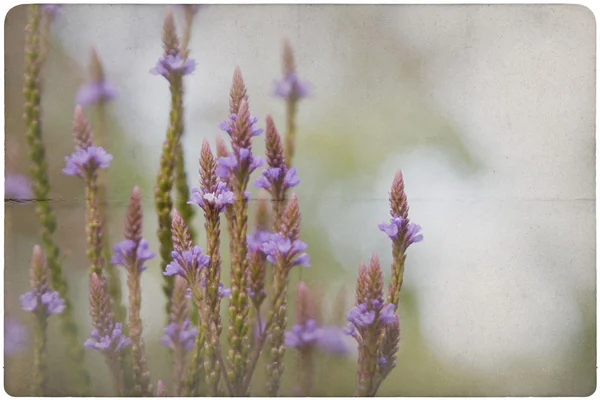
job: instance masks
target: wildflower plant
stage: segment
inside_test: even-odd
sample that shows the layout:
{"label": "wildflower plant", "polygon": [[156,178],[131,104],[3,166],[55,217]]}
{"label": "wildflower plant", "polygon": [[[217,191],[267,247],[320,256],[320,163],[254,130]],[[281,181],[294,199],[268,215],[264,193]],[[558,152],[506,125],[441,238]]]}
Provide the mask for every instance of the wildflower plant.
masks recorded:
{"label": "wildflower plant", "polygon": [[[292,165],[299,100],[310,95],[309,85],[297,77],[290,43],[284,43],[284,77],[275,83],[274,95],[286,101],[286,131],[282,139],[270,114],[264,118],[264,130],[259,116],[251,114],[248,90],[239,67],[234,69],[225,118],[215,129],[224,132],[216,141],[214,150],[205,138],[199,150],[198,182],[190,190],[183,164],[184,77],[195,71],[196,63],[190,56],[190,34],[197,7],[184,5],[185,24],[180,42],[172,12],[168,10],[163,27],[163,52],[150,72],[166,81],[170,89],[170,111],[154,194],[158,226],[156,246],[152,238],[143,235],[142,189],[135,185],[129,198],[119,200],[127,204],[122,237],[109,238],[106,229],[110,209],[103,208],[107,187],[104,176],[114,157],[104,147],[105,126],[102,117],[96,130],[84,115],[84,107],[97,106],[103,116],[105,103],[115,98],[117,90],[105,78],[97,52],[92,55],[92,81],[79,88],[73,121],[73,152],[65,157],[62,173],[82,183],[85,199],[86,252],[89,275],[89,336],[84,340],[78,336],[59,256],[59,250],[52,236],[58,227],[49,202],[37,202],[37,213],[41,228],[41,246],[34,246],[30,274],[30,289],[21,296],[21,309],[34,315],[32,382],[32,395],[47,395],[47,323],[54,314],[59,315],[74,373],[81,385],[75,393],[90,394],[90,376],[83,363],[84,350],[103,358],[118,396],[250,396],[260,391],[272,396],[289,395],[282,383],[286,369],[286,351],[297,357],[298,384],[294,392],[304,397],[315,394],[315,357],[319,352],[345,358],[352,352],[348,343],[355,339],[358,351],[356,396],[373,396],[396,366],[400,337],[400,319],[398,315],[407,248],[423,239],[419,226],[410,222],[402,173],[396,173],[390,194],[391,219],[378,227],[392,242],[391,280],[385,296],[382,266],[374,254],[368,266],[359,265],[354,306],[347,313],[345,330],[338,323],[326,324],[321,316],[322,299],[304,280],[299,282],[292,302],[289,295],[291,273],[314,265],[302,231],[301,202],[294,190],[301,184],[300,171]],[[26,136],[30,151],[30,176],[7,175],[5,183],[6,198],[18,201],[47,199],[50,191],[40,110],[42,53],[41,6],[30,4],[27,30],[25,74],[25,114]],[[158,338],[151,339],[142,320],[142,279],[157,270],[161,272],[166,305],[165,322]],[[169,351],[170,380],[151,375],[146,352],[148,340],[159,342]],[[267,374],[266,383],[259,389],[253,380],[262,357]],[[256,140],[265,140],[265,161],[253,151]],[[122,303],[118,273],[126,276],[127,299]],[[200,227],[195,214],[202,214],[204,241],[199,243],[195,233]],[[293,305],[297,314],[293,322],[288,322],[288,314]],[[256,200],[256,214],[251,216],[251,200]],[[252,199],[251,187],[260,190],[256,199]],[[6,347],[10,354],[23,344]],[[315,268],[321,268],[320,260],[314,260]],[[46,7],[44,12],[54,13],[54,9]],[[54,14],[44,16],[48,22]]]}

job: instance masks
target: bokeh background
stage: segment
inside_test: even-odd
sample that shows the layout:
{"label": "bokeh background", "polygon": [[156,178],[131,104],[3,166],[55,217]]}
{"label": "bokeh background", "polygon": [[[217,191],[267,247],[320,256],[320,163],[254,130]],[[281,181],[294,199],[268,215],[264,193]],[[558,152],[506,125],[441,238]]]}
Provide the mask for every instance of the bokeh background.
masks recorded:
{"label": "bokeh background", "polygon": [[[198,65],[194,74],[186,78],[184,150],[190,185],[197,186],[197,159],[203,137],[214,144],[219,122],[227,117],[228,91],[234,67],[239,64],[247,84],[252,113],[263,119],[269,113],[283,130],[285,105],[271,94],[273,80],[280,78],[282,41],[287,37],[294,48],[298,74],[312,84],[314,94],[299,105],[296,165],[302,181],[297,191],[303,216],[302,236],[308,243],[313,266],[300,277],[321,293],[324,316],[331,324],[344,324],[342,309],[350,307],[358,264],[378,252],[384,266],[391,262],[391,245],[376,223],[388,218],[387,193],[396,169],[404,173],[412,220],[422,226],[425,240],[409,249],[400,311],[402,335],[397,367],[378,392],[383,396],[434,396],[589,395],[596,389],[595,152],[595,17],[586,7],[571,5],[420,6],[278,5],[206,5],[195,16],[190,49]],[[118,98],[108,106],[109,150],[116,157],[108,173],[111,216],[110,241],[121,240],[122,218],[133,184],[142,187],[146,214],[144,232],[156,251],[156,218],[153,212],[153,188],[168,118],[169,98],[167,81],[148,73],[162,52],[160,38],[165,5],[70,5],[62,7],[52,27],[51,45],[44,74],[43,125],[51,176],[53,206],[59,222],[57,239],[65,255],[64,263],[75,311],[83,334],[91,329],[87,300],[87,263],[85,259],[83,189],[80,180],[62,175],[63,158],[72,151],[71,122],[77,88],[86,81],[92,46],[98,50],[108,79],[119,89]],[[27,151],[22,120],[23,49],[26,7],[11,8],[5,20],[6,172],[27,172]],[[18,296],[27,290],[27,268],[39,226],[31,205],[6,203],[5,208],[5,314],[28,327],[30,316],[19,309]],[[143,321],[152,379],[171,380],[169,352],[159,344],[164,322],[161,273],[156,258],[143,276]],[[315,396],[352,396],[355,377],[355,353],[345,358],[322,356],[317,367]],[[69,374],[57,321],[50,321],[51,394],[68,395]],[[27,395],[31,349],[25,345],[17,354],[5,358],[5,390],[12,395]],[[94,394],[113,395],[103,359],[89,351],[86,360],[94,374]],[[289,350],[284,389],[289,391],[295,379],[295,354]],[[175,8],[179,28],[183,24],[183,10]],[[261,137],[254,143],[259,154],[265,148]],[[92,109],[85,111],[94,123],[96,116]]]}

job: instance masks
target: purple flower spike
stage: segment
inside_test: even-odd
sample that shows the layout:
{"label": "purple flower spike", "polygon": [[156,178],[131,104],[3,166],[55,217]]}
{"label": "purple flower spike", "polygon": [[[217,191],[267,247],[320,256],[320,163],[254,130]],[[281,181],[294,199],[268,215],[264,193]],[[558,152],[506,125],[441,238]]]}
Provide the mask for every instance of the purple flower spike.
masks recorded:
{"label": "purple flower spike", "polygon": [[219,283],[218,290],[218,296],[222,298],[229,297],[231,296],[231,289],[227,288],[224,287],[222,283]]}
{"label": "purple flower spike", "polygon": [[275,81],[274,86],[273,94],[277,97],[285,99],[292,97],[298,99],[304,98],[310,96],[310,88],[308,83],[304,81],[300,81],[295,73],[291,71],[284,79],[279,81]]}
{"label": "purple flower spike", "polygon": [[20,296],[20,298],[21,308],[25,311],[33,311],[36,309],[37,305],[37,297],[35,293],[31,291],[28,291]]}
{"label": "purple flower spike", "polygon": [[196,62],[192,59],[185,59],[178,54],[174,55],[169,54],[160,58],[154,68],[150,70],[151,74],[164,76],[168,81],[173,76],[178,74],[182,76],[191,74],[195,70]]}
{"label": "purple flower spike", "polygon": [[394,304],[388,303],[381,309],[379,315],[379,319],[380,323],[384,325],[388,325],[392,324],[396,321],[397,317],[395,313],[395,308]]}
{"label": "purple flower spike", "polygon": [[46,315],[61,314],[65,307],[65,303],[63,299],[61,299],[58,292],[48,292],[38,293],[36,289],[33,289],[20,296],[21,308],[25,311],[36,311],[40,305],[45,309]]}
{"label": "purple flower spike", "polygon": [[223,212],[228,204],[233,204],[235,195],[233,193],[224,182],[219,182],[216,189],[212,192],[209,192],[204,189],[193,188],[188,204],[196,204],[203,209],[207,207]]}
{"label": "purple flower spike", "polygon": [[[384,232],[393,240],[397,240],[402,239],[397,236],[401,231],[405,221],[402,217],[392,217],[389,224],[383,222],[378,225],[379,229]],[[419,242],[423,240],[423,234],[418,234],[422,228],[420,226],[409,222],[406,226],[406,233],[407,239],[406,246]]]}
{"label": "purple flower spike", "polygon": [[237,160],[234,154],[228,156],[217,158],[218,165],[216,169],[216,173],[220,178],[225,179],[229,178],[230,174],[230,171],[237,167]]}
{"label": "purple flower spike", "polygon": [[263,244],[269,241],[271,237],[271,233],[267,231],[263,230],[257,230],[251,235],[247,235],[247,241],[249,252],[249,254],[262,249]]}
{"label": "purple flower spike", "polygon": [[340,329],[333,327],[319,327],[314,319],[309,319],[302,325],[297,324],[289,331],[285,333],[285,338],[284,343],[286,347],[300,349],[306,348],[315,345],[325,352],[341,355],[347,354],[348,349],[343,339]]}
{"label": "purple flower spike", "polygon": [[5,174],[5,199],[8,199],[20,201],[29,200],[33,198],[33,193],[28,178],[22,175],[12,174]]}
{"label": "purple flower spike", "polygon": [[167,276],[178,275],[184,277],[188,274],[192,274],[199,270],[208,266],[210,261],[210,257],[204,254],[199,246],[194,246],[191,251],[184,251],[180,253],[175,251],[172,252],[173,261],[167,265],[163,275]]}
{"label": "purple flower spike", "polygon": [[107,81],[98,81],[85,84],[81,86],[76,95],[77,103],[83,106],[87,106],[99,102],[105,102],[113,100],[116,96],[117,92],[115,87]]}
{"label": "purple flower spike", "polygon": [[135,258],[133,253],[136,246],[135,242],[131,240],[124,240],[116,244],[113,249],[114,254],[111,258],[111,263],[114,265],[119,265],[127,268],[134,263],[139,266],[139,271],[142,272],[148,268],[143,265],[144,262],[153,259],[156,254],[149,250],[149,244],[147,240],[141,239],[136,249]]}
{"label": "purple flower spike", "polygon": [[271,264],[276,264],[278,259],[282,260],[286,263],[291,266],[299,265],[305,267],[310,267],[310,260],[308,254],[302,252],[307,249],[307,244],[299,240],[292,242],[278,233],[271,235],[268,241],[264,242],[260,249],[267,255],[267,259]]}
{"label": "purple flower spike", "polygon": [[118,353],[123,349],[131,344],[131,339],[122,334],[122,327],[121,323],[116,323],[110,332],[106,332],[103,336],[96,330],[92,330],[88,339],[84,342],[84,347],[98,351],[112,353]]}
{"label": "purple flower spike", "polygon": [[[223,121],[218,125],[219,129],[227,133],[230,137],[233,132],[233,125],[237,119],[237,114],[231,114],[230,119]],[[263,130],[257,126],[259,119],[257,116],[252,116],[251,114],[250,119],[250,135],[254,137],[262,134]]]}
{"label": "purple flower spike", "polygon": [[46,308],[48,314],[60,314],[65,308],[65,304],[64,300],[60,298],[58,292],[54,291],[55,292],[47,292],[41,295],[41,302]]}
{"label": "purple flower spike", "polygon": [[174,321],[164,329],[164,334],[160,340],[161,344],[170,348],[174,348],[176,343],[181,343],[186,350],[188,351],[192,350],[197,332],[197,328],[191,325],[190,321],[186,320],[180,328]]}
{"label": "purple flower spike", "polygon": [[62,172],[67,175],[84,177],[83,176],[87,173],[101,169],[107,169],[113,157],[102,148],[93,145],[85,149],[79,148],[70,156],[65,157],[66,166]]}
{"label": "purple flower spike", "polygon": [[370,326],[375,321],[376,313],[374,310],[368,310],[366,304],[360,304],[349,311],[347,315],[347,320],[351,323],[358,328],[364,328]]}

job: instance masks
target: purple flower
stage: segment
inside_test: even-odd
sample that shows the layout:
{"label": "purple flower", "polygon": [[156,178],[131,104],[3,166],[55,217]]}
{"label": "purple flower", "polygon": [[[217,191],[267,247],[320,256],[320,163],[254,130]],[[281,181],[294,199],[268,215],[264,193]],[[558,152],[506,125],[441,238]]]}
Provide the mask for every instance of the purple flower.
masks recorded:
{"label": "purple flower", "polygon": [[25,327],[15,319],[5,316],[4,321],[4,352],[5,356],[10,356],[17,352],[27,341],[27,331]]}
{"label": "purple flower", "polygon": [[163,345],[170,348],[174,348],[176,344],[181,344],[185,350],[189,351],[193,348],[195,339],[197,335],[197,328],[191,325],[190,321],[186,320],[181,327],[177,323],[172,323],[165,328],[164,329],[164,334],[160,341]]}
{"label": "purple flower", "polygon": [[231,296],[231,289],[227,288],[224,287],[222,283],[219,283],[218,290],[218,296],[222,298]]}
{"label": "purple flower", "polygon": [[296,348],[302,348],[308,346],[312,344],[316,341],[318,328],[315,320],[309,318],[304,325],[299,325],[297,324],[292,327],[291,331],[285,332],[285,340],[284,342],[287,347]]}
{"label": "purple flower", "polygon": [[263,176],[258,177],[255,182],[255,186],[258,188],[262,188],[271,192],[271,188],[275,186],[284,190],[297,186],[300,182],[300,180],[297,176],[297,172],[296,168],[291,168],[286,171],[282,168],[275,167],[271,167],[263,171]]}
{"label": "purple flower", "polygon": [[[237,119],[237,114],[231,114],[229,119],[221,122],[218,126],[221,130],[227,133],[230,137],[233,132],[233,127]],[[259,120],[257,116],[250,116],[250,133],[252,137],[260,135],[263,131],[263,129],[259,128],[257,124]]]}
{"label": "purple flower", "polygon": [[83,84],[79,89],[76,96],[77,103],[83,106],[87,106],[99,102],[104,102],[112,100],[116,97],[117,92],[114,86],[108,82],[104,81],[97,81],[94,82]]}
{"label": "purple flower", "polygon": [[364,328],[371,325],[375,321],[376,313],[373,309],[369,310],[366,304],[361,304],[356,306],[349,311],[347,315],[347,320],[351,323],[358,328]]}
{"label": "purple flower", "polygon": [[195,70],[196,62],[192,59],[184,59],[180,54],[174,55],[169,54],[165,56],[160,57],[156,65],[150,72],[155,75],[163,75],[168,81],[174,74],[179,74],[182,76],[191,74]]}
{"label": "purple flower", "polygon": [[279,233],[275,233],[270,236],[269,240],[263,243],[261,249],[267,255],[267,259],[271,264],[276,264],[278,259],[281,259],[283,262],[291,267],[298,265],[309,268],[310,264],[309,256],[304,252],[307,248],[307,244],[299,240],[292,241]]}
{"label": "purple flower", "polygon": [[340,355],[348,353],[348,349],[342,337],[340,329],[332,327],[318,327],[315,320],[309,319],[302,325],[297,324],[289,331],[285,333],[285,346],[292,348],[302,349],[314,345],[318,346],[323,351]]}
{"label": "purple flower", "polygon": [[55,291],[47,291],[40,293],[35,289],[33,289],[20,296],[21,308],[25,311],[35,311],[38,309],[38,305],[41,305],[45,310],[46,315],[59,314],[65,309],[65,303],[63,299],[61,299],[59,293]]}
{"label": "purple flower", "polygon": [[255,230],[251,235],[247,235],[247,242],[249,253],[253,253],[258,250],[262,250],[262,245],[270,240],[272,234],[268,231],[262,230]]}
{"label": "purple flower", "polygon": [[375,322],[376,318],[381,325],[388,325],[392,324],[396,321],[397,317],[395,314],[395,307],[392,303],[383,304],[383,301],[376,299],[370,300],[370,306],[364,303],[356,306],[349,311],[347,315],[347,320],[354,326],[349,328],[349,332],[346,333],[353,336],[354,328],[362,329],[370,327]]}
{"label": "purple flower", "polygon": [[5,199],[22,200],[29,200],[33,198],[33,195],[28,178],[22,175],[12,174],[5,174]]}
{"label": "purple flower", "polygon": [[[398,234],[404,224],[405,220],[401,217],[392,217],[389,224],[383,222],[378,225],[379,229],[384,232],[393,240],[398,240]],[[419,242],[423,240],[423,234],[418,234],[421,229],[420,226],[409,222],[406,226],[407,243],[406,246]]]}
{"label": "purple flower", "polygon": [[380,323],[384,325],[388,325],[392,324],[396,321],[397,317],[395,313],[395,308],[394,304],[388,303],[382,307],[379,313],[379,319]]}
{"label": "purple flower", "polygon": [[317,346],[322,350],[326,352],[338,355],[345,355],[349,353],[349,349],[346,343],[342,334],[342,330],[336,327],[324,327],[319,329],[317,339]]}
{"label": "purple flower", "polygon": [[124,240],[116,244],[113,249],[114,254],[111,258],[111,263],[114,265],[120,265],[124,267],[128,267],[134,263],[139,267],[139,272],[142,272],[148,268],[143,265],[144,262],[153,259],[156,254],[149,250],[149,244],[147,240],[141,239],[138,245],[135,254],[135,258],[133,253],[136,246],[135,242],[131,240]]}
{"label": "purple flower", "polygon": [[[218,165],[216,169],[216,174],[223,179],[228,179],[238,169],[240,164],[235,154],[224,157],[220,157],[217,161]],[[251,153],[249,149],[243,148],[239,148],[239,160],[248,166],[248,174],[252,173],[256,169],[263,165],[263,160],[258,157],[254,157]]]}
{"label": "purple flower", "polygon": [[167,265],[163,275],[168,276],[179,275],[185,278],[188,273],[192,273],[208,266],[210,261],[209,255],[202,254],[202,249],[198,246],[194,246],[191,251],[184,251],[181,253],[174,251],[171,254],[173,258],[173,261]]}
{"label": "purple flower", "polygon": [[291,72],[282,80],[274,82],[274,86],[273,95],[285,99],[292,97],[298,99],[304,98],[310,96],[310,88],[308,83],[304,81],[299,80],[297,76],[294,72]]}
{"label": "purple flower", "polygon": [[203,210],[207,207],[218,210],[218,212],[223,212],[228,204],[233,204],[234,200],[234,193],[227,187],[226,183],[221,181],[217,184],[217,188],[213,191],[209,192],[205,189],[193,188],[190,199],[186,204],[198,204]]}
{"label": "purple flower", "polygon": [[92,330],[88,339],[84,342],[84,347],[98,351],[101,351],[117,353],[126,347],[131,344],[131,340],[122,333],[122,323],[116,323],[110,332],[106,332],[103,336],[96,330]]}
{"label": "purple flower", "polygon": [[65,157],[66,166],[62,172],[67,175],[83,177],[86,173],[100,169],[107,169],[113,157],[102,148],[93,145],[85,149],[79,148],[70,156]]}

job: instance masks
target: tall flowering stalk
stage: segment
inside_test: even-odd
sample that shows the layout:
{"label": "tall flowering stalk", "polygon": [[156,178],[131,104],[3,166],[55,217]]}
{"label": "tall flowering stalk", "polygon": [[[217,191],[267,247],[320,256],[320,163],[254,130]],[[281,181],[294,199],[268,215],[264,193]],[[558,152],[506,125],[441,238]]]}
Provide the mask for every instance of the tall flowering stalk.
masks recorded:
{"label": "tall flowering stalk", "polygon": [[378,225],[379,229],[387,234],[392,241],[392,254],[393,258],[392,267],[392,278],[389,286],[388,297],[388,302],[398,308],[399,296],[403,281],[404,269],[407,248],[412,244],[422,241],[423,235],[419,234],[421,226],[411,223],[408,217],[408,208],[407,198],[404,189],[404,183],[402,174],[399,169],[395,175],[389,196],[391,220],[389,224],[383,222]]}
{"label": "tall flowering stalk", "polygon": [[[171,108],[168,128],[161,156],[159,172],[155,189],[155,200],[158,216],[158,236],[160,244],[161,270],[165,268],[170,261],[173,245],[171,235],[171,212],[173,208],[173,202],[171,197],[176,157],[176,150],[179,143],[183,129],[183,76],[192,73],[195,67],[195,61],[188,59],[184,59],[181,55],[172,12],[168,9],[163,28],[163,45],[164,53],[150,73],[161,75],[169,81],[171,96]],[[163,288],[167,299],[166,312],[170,312],[170,303],[173,287],[173,279],[165,279]]]}
{"label": "tall flowering stalk", "polygon": [[[188,227],[192,241],[195,241],[195,231],[191,223],[195,214],[195,210],[187,203],[190,195],[190,190],[188,185],[187,176],[185,169],[185,162],[181,139],[175,149],[175,187],[177,195],[177,210]],[[189,55],[189,44],[193,22],[193,18],[197,10],[197,5],[187,4],[182,6],[185,20],[182,34],[181,49],[181,55],[184,60],[187,60]],[[182,127],[182,135],[184,133]]]}
{"label": "tall flowering stalk", "polygon": [[128,324],[132,342],[133,364],[133,382],[134,386],[133,393],[142,396],[150,396],[152,392],[149,373],[146,360],[144,342],[142,338],[142,324],[140,315],[141,309],[141,273],[148,268],[143,263],[156,257],[149,249],[147,240],[142,239],[142,224],[143,216],[139,189],[136,185],[133,190],[125,219],[124,234],[125,240],[114,246],[114,254],[111,261],[114,265],[121,265],[127,269],[127,284],[129,292],[129,307]]}
{"label": "tall flowering stalk", "polygon": [[90,377],[84,365],[84,353],[81,347],[77,327],[73,318],[71,304],[68,299],[68,287],[63,275],[58,247],[53,238],[57,226],[56,219],[51,207],[50,196],[50,183],[48,177],[47,164],[44,144],[42,135],[41,114],[41,70],[43,58],[40,42],[44,40],[40,35],[40,5],[28,5],[28,21],[26,31],[24,89],[25,105],[24,120],[26,128],[25,136],[29,148],[30,172],[33,194],[37,200],[36,205],[36,212],[41,225],[41,243],[45,253],[48,267],[50,271],[52,287],[59,292],[60,296],[65,300],[65,309],[61,316],[61,330],[67,341],[67,352],[74,365],[74,370],[81,385],[81,395],[89,395],[90,383]]}
{"label": "tall flowering stalk", "polygon": [[288,168],[284,154],[284,150],[281,143],[281,139],[272,119],[270,115],[266,117],[266,134],[265,138],[266,148],[266,156],[269,167],[263,171],[262,176],[258,177],[255,182],[256,187],[265,189],[271,194],[273,210],[273,230],[276,231],[281,223],[282,212],[285,206],[286,198],[286,192],[300,183],[300,179],[297,176],[297,172],[296,168]]}
{"label": "tall flowering stalk", "polygon": [[284,210],[281,224],[279,230],[271,236],[270,240],[261,246],[267,256],[267,260],[274,265],[274,273],[272,306],[270,310],[273,321],[269,334],[269,347],[267,369],[268,374],[267,387],[268,395],[274,397],[278,395],[282,375],[284,370],[283,359],[285,352],[285,332],[287,324],[287,289],[290,270],[294,266],[299,265],[305,267],[310,266],[309,256],[305,252],[307,244],[299,240],[301,218],[296,195],[294,193]]}
{"label": "tall flowering stalk", "polygon": [[194,348],[195,339],[197,335],[197,328],[191,325],[189,317],[189,302],[187,296],[187,291],[188,287],[185,279],[180,276],[175,276],[174,287],[171,302],[170,323],[164,330],[164,334],[160,342],[172,350],[173,358],[173,392],[174,396],[178,397],[183,395],[183,381],[185,374],[186,357],[188,352]]}
{"label": "tall flowering stalk", "polygon": [[49,271],[47,265],[44,260],[40,246],[34,246],[30,270],[30,284],[31,290],[20,296],[21,306],[23,310],[32,312],[34,316],[34,348],[31,392],[32,396],[44,396],[47,382],[47,341],[46,330],[48,317],[53,314],[59,314],[63,312],[65,308],[65,302],[60,297],[59,293],[51,290],[50,286]]}
{"label": "tall flowering stalk", "polygon": [[101,147],[95,146],[93,142],[93,133],[89,123],[83,114],[81,107],[76,106],[73,127],[73,135],[76,147],[75,152],[65,158],[66,165],[62,172],[67,175],[77,176],[84,180],[85,186],[87,255],[91,264],[90,272],[102,276],[106,261],[103,252],[103,223],[100,212],[98,196],[98,175],[99,169],[107,169],[113,157]]}
{"label": "tall flowering stalk", "polygon": [[[91,81],[80,86],[76,96],[76,101],[81,107],[94,106],[98,117],[95,129],[94,140],[96,145],[106,149],[107,142],[106,121],[106,104],[114,99],[117,93],[116,88],[106,79],[103,67],[96,49],[93,48],[90,63],[89,70]],[[109,292],[115,309],[115,314],[117,319],[122,322],[125,320],[126,310],[123,304],[122,297],[121,284],[118,272],[112,265],[106,265],[106,273],[108,277]],[[98,203],[100,219],[102,220],[105,227],[109,227],[109,214],[107,210],[108,203],[107,198],[108,174],[103,174],[98,176]],[[106,236],[103,242],[103,251],[105,259],[109,259],[111,255],[111,247],[110,242]]]}
{"label": "tall flowering stalk", "polygon": [[226,184],[219,179],[216,173],[217,165],[208,143],[204,139],[200,157],[200,189],[193,189],[189,203],[198,205],[204,210],[205,226],[207,238],[207,255],[211,258],[206,272],[205,295],[204,304],[205,308],[204,317],[202,330],[206,332],[207,338],[205,345],[205,369],[209,395],[214,396],[219,395],[218,390],[221,368],[217,358],[221,354],[219,338],[222,330],[220,312],[221,298],[224,294],[220,290],[220,270],[221,266],[220,247],[220,215],[227,206],[234,203],[234,194],[228,189]]}
{"label": "tall flowering stalk", "polygon": [[235,198],[230,215],[232,222],[232,233],[231,296],[229,310],[230,325],[228,338],[230,347],[229,356],[229,369],[228,374],[237,395],[244,395],[243,381],[248,361],[251,330],[248,323],[248,316],[250,307],[247,290],[248,248],[246,244],[247,236],[247,213],[249,193],[246,192],[251,173],[262,164],[262,160],[252,155],[251,140],[253,136],[261,135],[262,130],[255,126],[258,118],[250,115],[248,105],[246,90],[239,68],[235,69],[230,95],[230,118],[220,124],[220,128],[231,136],[232,152],[229,156],[220,158],[218,167],[216,171],[219,176],[227,180]]}
{"label": "tall flowering stalk", "polygon": [[123,396],[127,393],[125,391],[124,372],[122,366],[122,351],[131,344],[131,340],[123,334],[122,324],[115,321],[113,314],[109,295],[106,286],[106,281],[93,271],[90,276],[90,287],[89,291],[90,311],[93,327],[89,337],[83,345],[87,348],[92,349],[104,355],[108,367],[113,377],[118,396]]}
{"label": "tall flowering stalk", "polygon": [[285,148],[285,157],[288,167],[292,166],[292,161],[295,151],[296,117],[297,111],[297,106],[300,99],[307,97],[310,93],[310,89],[308,83],[300,80],[296,74],[294,62],[293,51],[289,42],[285,40],[283,52],[283,79],[275,82],[273,94],[285,100],[286,106],[286,125]]}
{"label": "tall flowering stalk", "polygon": [[[267,296],[266,288],[267,270],[267,265],[266,256],[262,250],[262,244],[270,238],[269,224],[268,204],[266,198],[261,196],[258,200],[255,223],[255,229],[253,233],[248,235],[247,241],[249,262],[248,275],[248,291],[253,307],[250,312],[249,321],[250,326],[255,326],[262,327],[263,323],[261,315],[261,307]],[[253,340],[252,345],[256,345],[255,340]],[[255,334],[251,339],[256,339]]]}
{"label": "tall flowering stalk", "polygon": [[368,268],[363,264],[360,265],[356,288],[356,300],[355,307],[348,312],[347,317],[349,322],[348,333],[356,339],[359,347],[356,395],[360,397],[374,396],[381,379],[381,372],[380,359],[384,350],[384,335],[387,326],[395,325],[398,318],[395,314],[395,306],[390,303],[384,303],[383,296],[383,276],[377,255],[374,254]]}
{"label": "tall flowering stalk", "polygon": [[[163,273],[164,276],[180,276],[184,278],[190,290],[191,297],[198,311],[201,321],[203,320],[204,314],[205,285],[206,270],[210,263],[210,257],[202,252],[201,248],[193,245],[187,227],[179,214],[175,211],[172,221],[172,232],[174,247],[172,254],[172,261],[168,264]],[[193,352],[188,364],[188,371],[185,383],[187,396],[197,397],[199,393],[199,388],[201,377],[204,371],[203,360],[205,344],[207,333],[205,324],[201,323],[198,327],[198,333],[195,340]]]}

